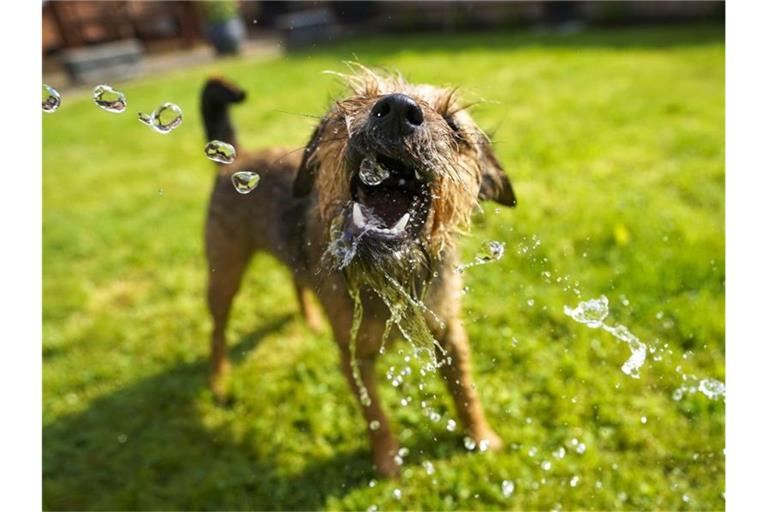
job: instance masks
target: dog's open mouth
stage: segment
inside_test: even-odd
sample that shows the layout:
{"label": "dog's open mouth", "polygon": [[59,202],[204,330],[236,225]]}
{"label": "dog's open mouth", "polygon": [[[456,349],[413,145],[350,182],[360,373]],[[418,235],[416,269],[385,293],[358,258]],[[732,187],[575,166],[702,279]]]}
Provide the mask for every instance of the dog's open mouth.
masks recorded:
{"label": "dog's open mouth", "polygon": [[409,235],[415,235],[421,230],[427,218],[429,202],[429,185],[426,179],[414,168],[400,161],[377,153],[362,159],[351,181],[351,196],[353,201],[348,229],[352,235],[364,234],[374,238],[390,240],[402,239]]}

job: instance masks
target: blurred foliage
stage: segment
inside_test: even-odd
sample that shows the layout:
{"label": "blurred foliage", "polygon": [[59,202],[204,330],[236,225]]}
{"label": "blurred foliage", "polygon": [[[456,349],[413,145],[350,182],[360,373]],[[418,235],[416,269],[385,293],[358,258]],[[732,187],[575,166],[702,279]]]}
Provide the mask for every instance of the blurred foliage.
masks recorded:
{"label": "blurred foliage", "polygon": [[[671,397],[685,374],[724,379],[724,51],[723,29],[710,27],[585,31],[578,34],[535,33],[466,35],[447,34],[357,40],[273,60],[234,59],[114,86],[128,94],[129,112],[118,116],[98,110],[86,93],[65,95],[60,111],[44,117],[44,411],[44,499],[45,509],[365,509],[372,505],[385,509],[724,509],[724,403],[693,393],[676,402]],[[383,384],[385,370],[403,365],[395,349],[381,360],[383,395],[408,454],[401,481],[380,481],[371,470],[365,426],[342,377],[330,332],[313,336],[298,319],[289,274],[267,255],[255,257],[235,306],[229,331],[233,364],[230,406],[216,406],[205,386],[210,323],[203,300],[206,275],[201,233],[214,166],[203,157],[203,133],[197,108],[200,86],[210,74],[226,74],[248,91],[249,100],[234,112],[242,143],[251,148],[278,145],[300,148],[340,86],[321,70],[344,70],[343,59],[400,70],[413,81],[460,85],[467,100],[489,100],[474,109],[475,120],[494,133],[497,154],[514,180],[520,206],[501,210],[490,202],[461,247],[466,261],[486,239],[505,241],[508,251],[500,261],[468,270],[464,315],[472,344],[477,386],[491,422],[508,445],[498,455],[466,451],[459,431],[449,433],[444,426],[455,414],[443,384],[431,376],[423,393],[411,382],[399,390]],[[629,352],[624,343],[566,318],[562,307],[602,294],[611,300],[609,323],[623,323],[654,350],[636,380],[619,371]],[[184,125],[163,136],[136,122],[135,112],[152,108],[169,100],[185,109]],[[418,399],[430,396],[444,416],[435,423],[420,414]],[[500,488],[503,480],[514,480],[516,491],[505,499]],[[583,455],[574,451],[573,437],[587,446]],[[562,445],[567,453],[561,460],[551,455]],[[399,405],[404,394],[415,398],[410,406]],[[421,466],[425,460],[435,465],[432,476]]]}

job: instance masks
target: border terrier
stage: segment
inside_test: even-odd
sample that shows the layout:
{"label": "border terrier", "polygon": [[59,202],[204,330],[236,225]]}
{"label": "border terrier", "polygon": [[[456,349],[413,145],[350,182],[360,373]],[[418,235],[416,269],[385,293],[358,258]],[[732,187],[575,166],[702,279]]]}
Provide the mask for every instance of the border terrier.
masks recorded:
{"label": "border terrier", "polygon": [[[310,295],[315,294],[331,325],[340,353],[341,370],[358,400],[368,428],[375,467],[383,475],[396,475],[398,444],[377,392],[374,367],[378,354],[396,338],[393,324],[415,349],[441,355],[441,361],[433,358],[449,389],[467,436],[495,451],[503,443],[488,424],[472,380],[468,340],[460,316],[462,282],[456,245],[457,237],[469,227],[471,214],[483,199],[514,207],[516,200],[510,181],[492,151],[490,140],[473,121],[455,90],[407,83],[400,75],[381,74],[357,64],[352,73],[342,76],[349,92],[346,98],[335,101],[317,125],[303,152],[272,148],[251,154],[240,149],[229,117],[229,106],[246,98],[244,92],[224,79],[212,78],[204,86],[201,105],[208,140],[221,140],[233,144],[239,152],[233,165],[219,165],[209,205],[205,236],[209,270],[208,304],[213,321],[210,386],[216,397],[224,394],[227,369],[225,330],[230,308],[247,264],[255,251],[267,251],[291,269],[301,313],[313,330],[321,326],[321,317]],[[254,170],[262,176],[259,186],[248,195],[237,194],[229,179],[238,170]]]}

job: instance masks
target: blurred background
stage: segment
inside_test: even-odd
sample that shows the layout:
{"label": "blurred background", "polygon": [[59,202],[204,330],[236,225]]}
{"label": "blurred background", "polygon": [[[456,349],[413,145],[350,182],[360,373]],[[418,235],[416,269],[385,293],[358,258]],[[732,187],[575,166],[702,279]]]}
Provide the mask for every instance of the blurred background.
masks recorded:
{"label": "blurred background", "polygon": [[577,32],[587,27],[600,27],[701,22],[724,22],[724,2],[708,1],[518,1],[393,2],[377,1],[223,1],[43,1],[43,29],[44,81],[63,85],[87,82],[90,77],[123,78],[206,62],[218,55],[277,55],[282,52],[332,43],[362,35],[493,30],[554,30],[562,32]]}
{"label": "blurred background", "polygon": [[[45,510],[721,510],[725,508],[725,252],[724,201],[725,79],[724,2],[44,2],[42,3],[43,82],[61,91],[61,107],[43,115],[43,485]],[[319,118],[346,91],[337,78],[323,71],[348,72],[347,60],[400,73],[413,82],[457,86],[477,123],[491,134],[496,155],[512,179],[519,203],[514,210],[484,203],[459,246],[463,262],[470,262],[491,239],[506,245],[502,259],[464,272],[463,319],[470,339],[476,385],[490,422],[507,445],[494,455],[466,445],[446,388],[435,374],[391,386],[385,376],[409,365],[395,348],[383,355],[377,368],[383,401],[404,448],[401,480],[380,480],[372,469],[366,427],[341,372],[330,328],[313,334],[300,319],[288,271],[267,255],[255,255],[233,307],[228,333],[232,370],[227,404],[216,403],[206,386],[211,325],[205,303],[206,271],[202,227],[216,166],[202,154],[206,141],[199,110],[200,90],[210,75],[226,76],[245,90],[249,98],[231,111],[244,150],[276,146],[301,152]],[[608,303],[607,325],[633,333],[648,349],[637,379],[621,372],[631,347],[608,332],[575,322],[563,309],[604,295]],[[183,109],[183,124],[163,135],[136,120],[167,101]],[[120,114],[99,109],[90,91],[104,83],[125,94],[128,107]]]}

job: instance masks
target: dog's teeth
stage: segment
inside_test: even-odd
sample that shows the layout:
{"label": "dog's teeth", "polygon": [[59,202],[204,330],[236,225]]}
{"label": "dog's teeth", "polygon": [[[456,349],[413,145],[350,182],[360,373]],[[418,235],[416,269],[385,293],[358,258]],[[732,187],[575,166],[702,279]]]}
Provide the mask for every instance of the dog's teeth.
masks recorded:
{"label": "dog's teeth", "polygon": [[400,232],[404,230],[408,222],[410,217],[410,213],[405,213],[399,220],[391,229],[394,232]]}
{"label": "dog's teeth", "polygon": [[354,202],[353,207],[353,222],[357,228],[363,228],[365,225],[365,220],[364,215],[360,207],[359,203]]}

